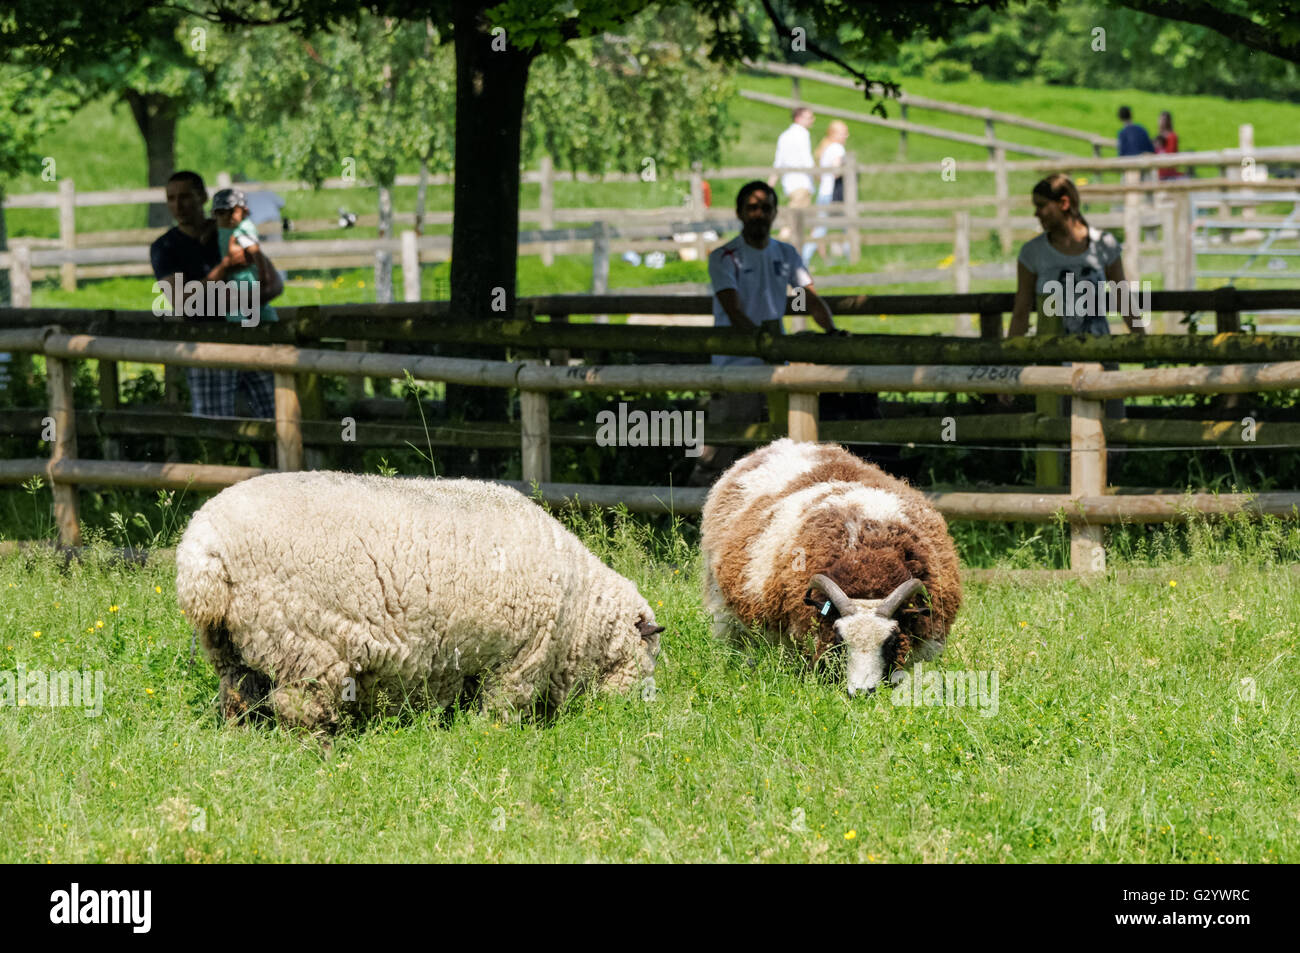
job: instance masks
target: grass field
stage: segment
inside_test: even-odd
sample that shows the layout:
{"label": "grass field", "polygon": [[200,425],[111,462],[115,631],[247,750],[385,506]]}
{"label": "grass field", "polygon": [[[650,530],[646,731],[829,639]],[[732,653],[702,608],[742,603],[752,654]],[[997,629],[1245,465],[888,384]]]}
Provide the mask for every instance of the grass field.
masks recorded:
{"label": "grass field", "polygon": [[1291,678],[1300,602],[1290,562],[1300,556],[1300,531],[1276,520],[1141,535],[1122,563],[1160,567],[1145,581],[970,584],[946,654],[929,671],[987,673],[982,706],[912,706],[899,686],[856,700],[773,651],[739,652],[712,642],[698,593],[698,556],[689,529],[653,533],[639,523],[609,517],[607,523],[577,520],[575,528],[614,568],[635,580],[668,629],[653,689],[634,697],[579,697],[549,726],[499,724],[477,712],[459,712],[446,724],[429,712],[345,727],[329,749],[284,729],[223,726],[215,712],[216,677],[203,657],[188,667],[190,628],[177,608],[170,564],[129,570],[95,559],[65,571],[46,557],[15,555],[0,561],[0,671],[100,670],[105,674],[102,715],[31,705],[0,711],[0,862],[415,861],[621,861],[1294,862],[1300,859],[1300,704]]}

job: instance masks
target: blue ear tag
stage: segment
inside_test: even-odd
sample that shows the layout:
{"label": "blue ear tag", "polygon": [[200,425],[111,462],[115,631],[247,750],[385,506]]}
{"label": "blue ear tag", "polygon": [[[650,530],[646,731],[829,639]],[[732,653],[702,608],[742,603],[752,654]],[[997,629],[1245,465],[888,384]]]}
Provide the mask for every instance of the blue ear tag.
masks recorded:
{"label": "blue ear tag", "polygon": [[828,600],[823,606],[820,614],[824,616],[828,614],[832,605],[832,602]]}

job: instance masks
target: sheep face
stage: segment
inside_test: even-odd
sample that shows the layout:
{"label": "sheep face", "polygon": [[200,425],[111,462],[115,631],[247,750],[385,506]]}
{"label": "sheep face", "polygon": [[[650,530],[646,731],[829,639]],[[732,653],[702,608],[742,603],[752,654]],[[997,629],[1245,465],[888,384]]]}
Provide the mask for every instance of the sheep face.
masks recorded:
{"label": "sheep face", "polygon": [[665,627],[655,624],[653,613],[647,608],[637,620],[634,631],[612,642],[611,647],[617,654],[618,661],[610,668],[600,681],[600,690],[624,692],[653,675],[660,646],[660,636]]}
{"label": "sheep face", "polygon": [[828,612],[832,605],[840,617],[833,624],[836,641],[844,646],[847,654],[846,680],[849,696],[872,692],[884,678],[894,660],[899,626],[894,616],[912,596],[924,588],[920,580],[913,578],[907,580],[882,599],[850,599],[834,580],[823,573],[812,576],[806,602],[814,589],[822,592],[829,601],[823,610]]}
{"label": "sheep face", "polygon": [[846,651],[846,680],[848,694],[852,697],[859,693],[872,693],[884,678],[893,662],[893,644],[899,632],[898,624],[894,619],[881,616],[877,610],[882,600],[853,600],[858,610],[851,615],[839,619],[832,625],[837,638],[843,644]]}

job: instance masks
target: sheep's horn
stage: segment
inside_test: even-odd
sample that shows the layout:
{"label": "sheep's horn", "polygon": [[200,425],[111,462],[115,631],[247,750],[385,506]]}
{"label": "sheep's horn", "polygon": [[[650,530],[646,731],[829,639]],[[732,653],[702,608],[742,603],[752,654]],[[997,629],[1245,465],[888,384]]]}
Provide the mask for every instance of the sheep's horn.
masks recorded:
{"label": "sheep's horn", "polygon": [[899,609],[914,595],[917,590],[925,589],[920,579],[910,578],[899,586],[877,606],[876,613],[885,618],[892,618]]}
{"label": "sheep's horn", "polygon": [[810,585],[819,588],[829,597],[841,616],[850,616],[858,609],[835,582],[825,575],[820,573],[813,576],[810,581]]}

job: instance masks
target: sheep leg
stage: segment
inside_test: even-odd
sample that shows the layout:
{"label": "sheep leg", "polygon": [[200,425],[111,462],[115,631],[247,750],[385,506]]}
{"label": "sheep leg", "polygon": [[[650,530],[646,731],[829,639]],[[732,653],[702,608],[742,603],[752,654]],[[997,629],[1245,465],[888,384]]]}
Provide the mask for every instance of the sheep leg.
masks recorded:
{"label": "sheep leg", "polygon": [[706,558],[704,569],[704,606],[710,618],[713,636],[724,641],[732,641],[737,634],[736,619],[726,603],[708,560]]}
{"label": "sheep leg", "polygon": [[247,665],[244,659],[232,641],[223,621],[211,626],[201,625],[195,627],[195,636],[212,662],[220,680],[219,697],[220,710],[227,720],[266,715],[265,702],[272,686],[266,675]]}

